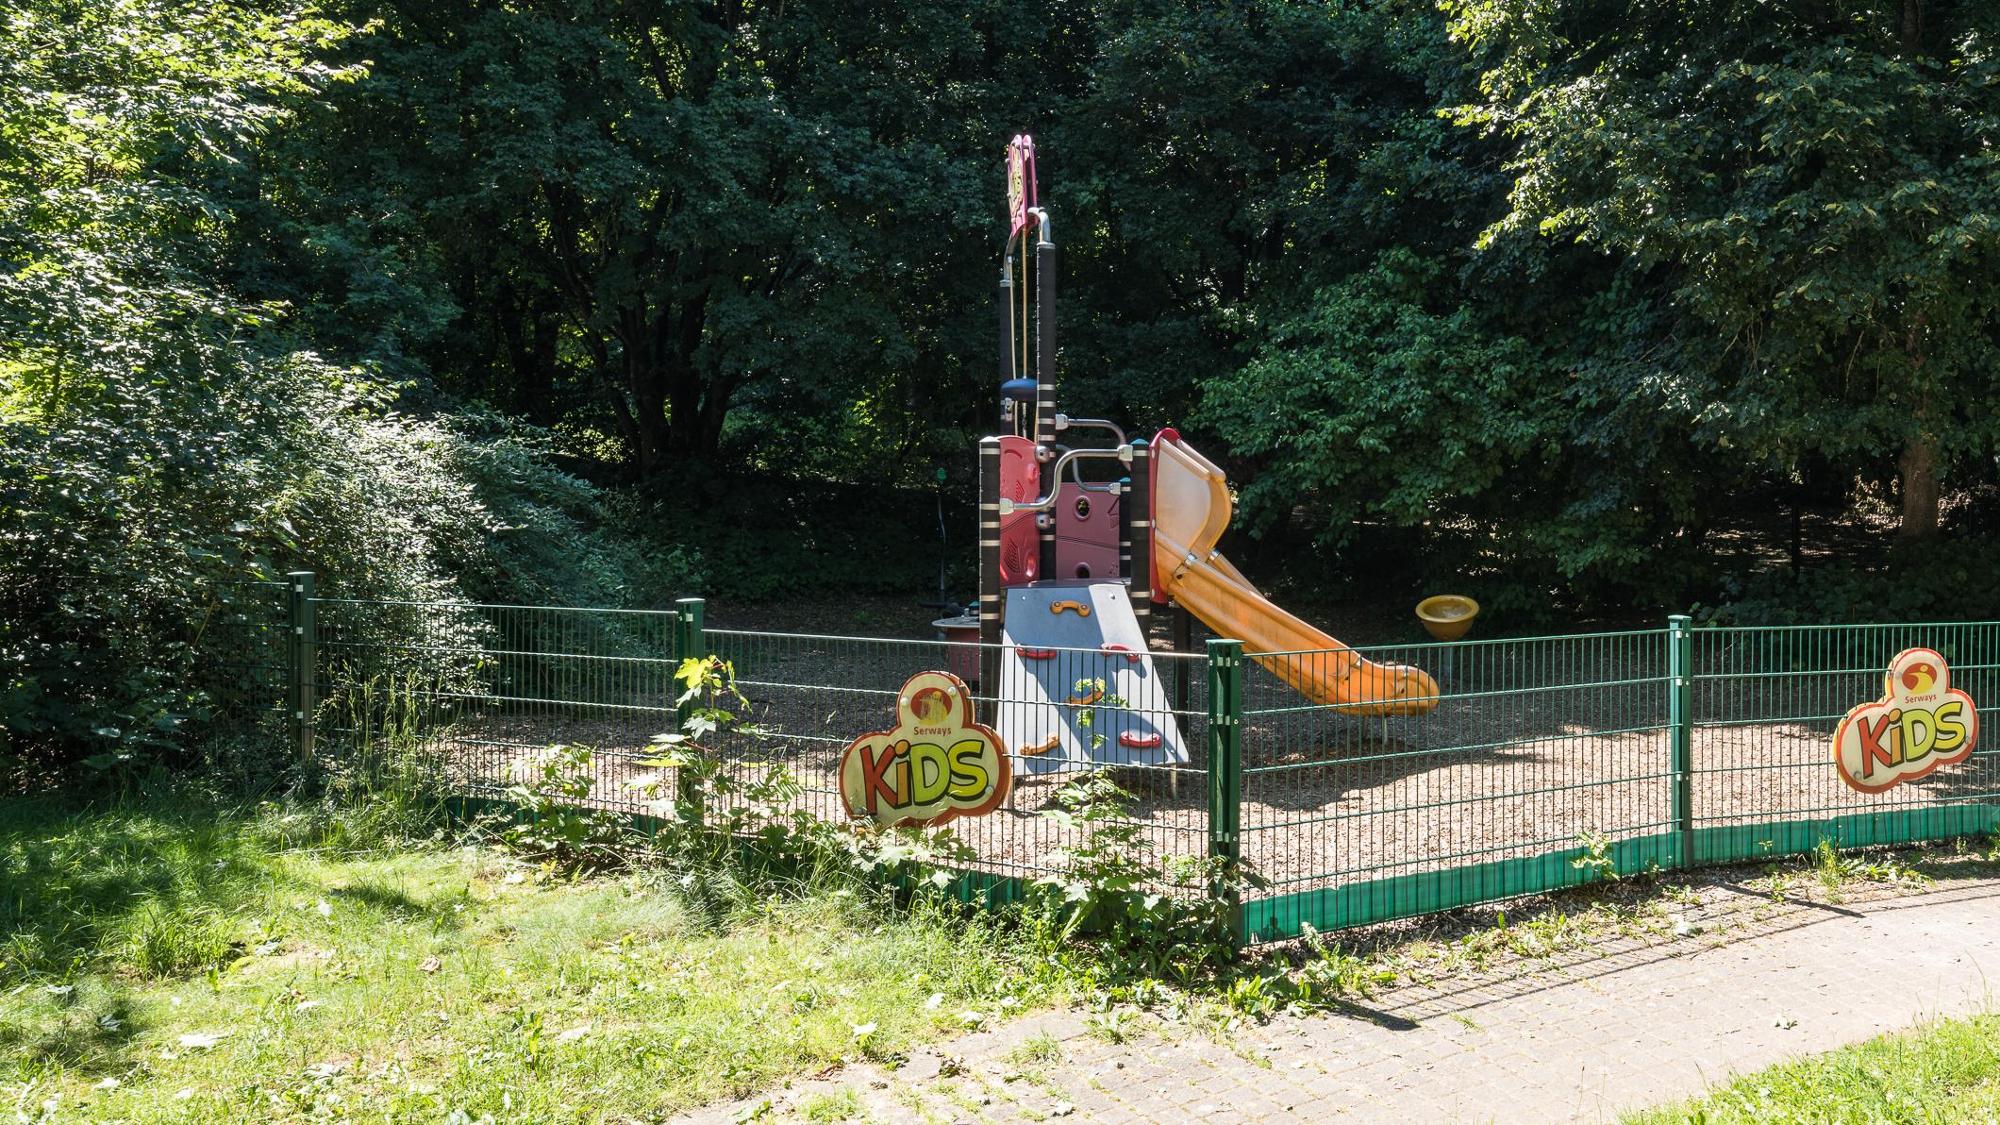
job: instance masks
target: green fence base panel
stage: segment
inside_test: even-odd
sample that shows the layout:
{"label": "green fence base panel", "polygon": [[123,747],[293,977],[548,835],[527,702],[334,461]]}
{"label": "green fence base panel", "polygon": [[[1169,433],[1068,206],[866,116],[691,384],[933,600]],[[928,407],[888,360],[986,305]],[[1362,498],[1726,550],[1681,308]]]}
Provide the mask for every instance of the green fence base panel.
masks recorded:
{"label": "green fence base panel", "polygon": [[[1553,853],[1388,878],[1261,899],[1244,905],[1248,942],[1270,942],[1300,935],[1307,924],[1323,932],[1581,885],[1597,877],[1590,865],[1577,866],[1586,851],[1575,848]],[[2000,805],[1971,804],[1937,806],[1807,820],[1702,828],[1693,833],[1694,863],[1711,865],[1812,851],[1824,839],[1843,849],[1917,842],[2000,832]],[[1675,834],[1664,833],[1616,842],[1607,855],[1621,876],[1677,866]]]}
{"label": "green fence base panel", "polygon": [[[1024,901],[1028,883],[1018,877],[986,872],[958,872],[941,888],[947,895],[959,901],[990,909]],[[456,795],[445,800],[446,813],[456,823],[465,824],[481,818],[495,818],[516,823],[532,819],[532,813],[512,801],[503,798]],[[649,814],[621,811],[616,813],[630,828],[647,836],[657,835],[668,823],[666,819]],[[902,892],[915,889],[914,883],[906,872],[887,880]],[[746,851],[757,846],[747,839],[742,843]]]}
{"label": "green fence base panel", "polygon": [[[1596,879],[1596,870],[1575,863],[1587,853],[1581,847],[1535,856],[1469,865],[1288,894],[1246,903],[1243,908],[1247,942],[1279,941],[1302,933],[1306,924],[1323,931],[1357,926],[1577,885]],[[1670,832],[1614,842],[1606,854],[1621,875],[1672,865],[1674,837]]]}
{"label": "green fence base panel", "polygon": [[1812,851],[1824,839],[1843,849],[1899,844],[2000,832],[2000,804],[1959,804],[1930,806],[1873,813],[1851,814],[1816,820],[1802,820],[1700,829],[1695,832],[1695,861],[1700,864],[1713,864]]}

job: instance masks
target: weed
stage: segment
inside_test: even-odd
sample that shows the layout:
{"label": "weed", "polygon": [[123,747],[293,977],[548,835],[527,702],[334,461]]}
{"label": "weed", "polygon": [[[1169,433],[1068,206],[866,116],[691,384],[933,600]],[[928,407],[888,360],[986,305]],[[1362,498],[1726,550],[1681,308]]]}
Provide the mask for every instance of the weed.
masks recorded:
{"label": "weed", "polygon": [[126,931],[122,961],[140,973],[154,977],[170,977],[198,970],[210,970],[228,960],[242,944],[236,935],[241,925],[205,904],[167,904],[156,901],[143,904],[123,924]]}
{"label": "weed", "polygon": [[1240,1015],[1257,1020],[1268,1018],[1278,1010],[1285,992],[1285,977],[1280,974],[1258,974],[1238,976],[1230,980],[1223,999],[1230,1010]]}
{"label": "weed", "polygon": [[1069,782],[1056,791],[1052,804],[1040,814],[1076,842],[1049,854],[1048,864],[1056,870],[1031,884],[1028,911],[1043,918],[1040,934],[1057,945],[1088,937],[1092,954],[1117,977],[1155,978],[1165,976],[1186,983],[1235,956],[1227,906],[1214,889],[1260,885],[1252,874],[1227,869],[1218,861],[1159,855],[1152,839],[1130,812],[1134,798],[1101,770]]}
{"label": "weed", "polygon": [[1103,1012],[1092,1014],[1086,1021],[1088,1033],[1093,1037],[1111,1044],[1121,1044],[1127,1041],[1132,1033],[1132,1010],[1122,1008],[1114,1008]]}
{"label": "weed", "polygon": [[1701,904],[1703,900],[1700,891],[1693,884],[1669,884],[1665,889],[1665,897],[1672,903],[1683,906],[1696,906]]}
{"label": "weed", "polygon": [[858,1097],[852,1089],[842,1089],[833,1093],[817,1093],[810,1096],[801,1103],[800,1114],[807,1122],[824,1123],[847,1121],[859,1116],[862,1110]]}
{"label": "weed", "polygon": [[1586,879],[1616,881],[1621,877],[1612,853],[1613,842],[1609,835],[1585,828],[1578,836],[1582,853],[1570,860],[1572,868],[1586,873]]}
{"label": "weed", "polygon": [[1394,983],[1399,975],[1395,970],[1353,954],[1313,932],[1307,936],[1312,955],[1298,973],[1295,1002],[1308,1007],[1372,995],[1377,988]]}
{"label": "weed", "polygon": [[1046,1032],[1037,1032],[1009,1051],[1007,1057],[1009,1061],[1022,1068],[1039,1064],[1043,1065],[1059,1063],[1065,1058],[1065,1052],[1060,1040]]}

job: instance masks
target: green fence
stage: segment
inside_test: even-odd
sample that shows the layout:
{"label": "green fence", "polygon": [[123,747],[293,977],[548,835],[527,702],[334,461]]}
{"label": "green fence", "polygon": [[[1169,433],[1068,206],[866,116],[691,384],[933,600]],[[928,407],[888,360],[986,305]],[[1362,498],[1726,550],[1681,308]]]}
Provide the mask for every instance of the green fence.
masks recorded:
{"label": "green fence", "polygon": [[[1259,877],[1260,890],[1242,904],[1242,937],[1252,942],[1397,918],[1578,884],[1609,863],[1622,873],[1807,851],[1826,838],[1846,848],[2000,830],[2000,750],[1981,746],[1969,759],[1876,796],[1847,789],[1831,765],[1831,732],[1850,706],[1878,696],[1889,659],[1912,645],[1937,649],[1975,701],[2000,701],[2000,623],[1695,629],[1678,617],[1660,629],[1296,653],[1249,653],[1223,638],[1196,652],[1154,652],[1169,709],[1140,718],[1182,730],[1188,762],[1118,771],[1136,798],[1130,821],[1159,854],[1236,861]],[[831,821],[845,818],[835,779],[840,751],[858,734],[888,726],[895,693],[912,672],[945,667],[973,679],[981,646],[932,640],[828,636],[707,628],[697,601],[658,611],[385,602],[317,596],[308,580],[287,585],[286,696],[301,752],[336,757],[394,728],[417,729],[469,795],[496,796],[551,745],[593,749],[592,804],[640,812],[639,783],[672,781],[644,763],[652,737],[676,727],[674,670],[681,655],[714,653],[733,662],[755,732],[732,731],[710,741],[732,770],[761,771],[779,764],[797,781],[795,804]],[[990,885],[1052,871],[1075,838],[1045,811],[1067,773],[1020,770],[1010,799],[991,815],[954,824]],[[1378,715],[1363,705],[1310,701],[1289,685],[1359,658],[1425,669],[1440,685],[1438,705],[1422,714]],[[1122,722],[1120,700],[1082,706],[1107,730]],[[1084,676],[1101,652],[1057,652]],[[978,693],[982,708],[1023,704]]]}

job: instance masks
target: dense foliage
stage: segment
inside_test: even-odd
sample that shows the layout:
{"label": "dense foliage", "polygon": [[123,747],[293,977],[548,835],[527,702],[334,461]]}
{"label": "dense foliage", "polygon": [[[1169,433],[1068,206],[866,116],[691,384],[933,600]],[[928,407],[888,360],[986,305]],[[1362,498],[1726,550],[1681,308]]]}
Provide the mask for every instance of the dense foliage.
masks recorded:
{"label": "dense foliage", "polygon": [[506,421],[412,416],[394,410],[395,391],[321,358],[287,328],[283,307],[247,301],[221,282],[230,253],[226,202],[229,177],[296,104],[358,74],[316,62],[340,30],[297,13],[263,14],[229,7],[96,3],[51,6],[11,17],[0,88],[0,448],[0,771],[81,758],[103,766],[180,743],[178,728],[204,715],[202,646],[241,611],[268,622],[271,591],[250,584],[302,563],[340,574],[344,591],[387,597],[481,596],[615,601],[649,562],[634,547],[597,535],[606,501],[592,486],[556,471]]}
{"label": "dense foliage", "polygon": [[[1063,397],[1072,413],[1180,426],[1236,476],[1253,574],[1322,593],[1468,588],[1508,620],[1721,605],[1741,616],[1950,612],[1949,591],[1992,584],[1986,497],[1995,489],[1995,135],[2000,129],[1999,15],[1945,0],[1574,2],[1570,0],[1108,0],[1044,9],[993,2],[612,5],[590,0],[341,1],[308,9],[242,0],[27,0],[10,8],[0,49],[0,719],[12,757],[114,757],[168,736],[205,705],[184,674],[239,583],[310,565],[347,593],[654,605],[685,590],[759,597],[929,590],[941,549],[968,561],[972,439],[990,426],[999,143],[1032,130],[1063,256]],[[1808,514],[1838,565],[1806,566]]]}

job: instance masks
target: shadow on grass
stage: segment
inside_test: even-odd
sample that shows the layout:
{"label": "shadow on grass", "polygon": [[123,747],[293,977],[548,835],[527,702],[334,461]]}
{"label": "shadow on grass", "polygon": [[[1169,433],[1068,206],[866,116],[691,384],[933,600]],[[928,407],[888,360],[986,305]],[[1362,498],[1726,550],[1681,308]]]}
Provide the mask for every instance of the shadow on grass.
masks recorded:
{"label": "shadow on grass", "polygon": [[211,807],[150,805],[142,809],[90,808],[48,800],[0,802],[0,951],[0,981],[27,976],[69,976],[80,967],[107,962],[129,968],[130,944],[145,937],[133,931],[146,920],[206,917],[249,894],[258,883],[269,878],[268,857],[242,830],[244,817]]}

